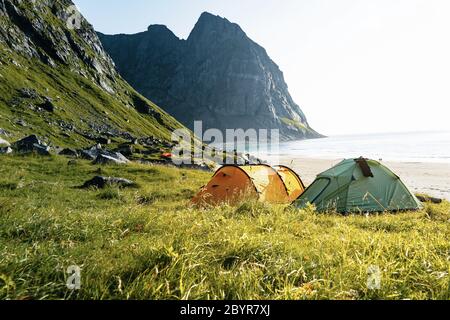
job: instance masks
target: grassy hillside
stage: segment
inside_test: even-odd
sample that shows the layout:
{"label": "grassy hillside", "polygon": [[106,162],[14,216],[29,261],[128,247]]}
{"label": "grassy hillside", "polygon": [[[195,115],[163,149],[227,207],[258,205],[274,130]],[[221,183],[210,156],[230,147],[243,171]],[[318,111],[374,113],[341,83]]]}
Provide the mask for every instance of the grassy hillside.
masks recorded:
{"label": "grassy hillside", "polygon": [[[30,134],[36,134],[43,137],[61,147],[74,146],[81,147],[93,142],[85,139],[79,132],[92,133],[92,125],[117,129],[123,132],[128,132],[137,137],[152,135],[170,141],[171,129],[183,127],[177,122],[149,101],[142,97],[120,78],[116,80],[123,91],[112,95],[103,90],[91,81],[62,66],[57,69],[48,66],[38,61],[30,61],[0,46],[0,127],[13,134],[12,140],[20,138]],[[37,91],[40,95],[51,97],[57,109],[52,113],[33,110],[30,106],[36,106],[40,103],[31,99],[21,99],[19,90],[23,88],[31,88]],[[161,114],[161,124],[155,117],[139,113],[135,108],[136,103],[146,103],[157,112]],[[76,130],[68,130],[59,123],[72,125]],[[19,65],[2,63],[9,60],[15,60]],[[16,123],[23,119],[28,126],[24,127]]]}
{"label": "grassy hillside", "polygon": [[[68,10],[73,4],[71,0],[39,1],[32,4],[28,1],[9,0],[0,3],[0,128],[12,134],[9,140],[13,141],[30,134],[36,134],[55,145],[62,147],[85,147],[92,144],[96,138],[107,136],[117,139],[121,138],[154,136],[166,140],[170,140],[171,132],[182,125],[150,101],[144,98],[119,76],[111,59],[104,50],[92,26],[80,15],[78,28],[69,28],[70,14]],[[51,107],[45,107],[46,101],[50,101]]]}
{"label": "grassy hillside", "polygon": [[[244,203],[236,208],[226,206],[209,210],[198,210],[188,207],[189,200],[210,177],[208,173],[139,165],[98,167],[82,160],[71,166],[61,157],[42,158],[1,156],[0,164],[0,299],[289,299],[450,299],[450,204],[428,205],[424,211],[397,215],[361,216],[320,215],[311,210],[299,211],[292,208],[273,207],[255,203]],[[137,182],[139,186],[129,189],[82,190],[75,187],[98,174],[127,178]],[[66,289],[66,269],[71,265],[81,266],[81,288],[78,292]],[[367,271],[370,265],[379,266],[382,274],[380,290],[369,290],[367,286]]]}

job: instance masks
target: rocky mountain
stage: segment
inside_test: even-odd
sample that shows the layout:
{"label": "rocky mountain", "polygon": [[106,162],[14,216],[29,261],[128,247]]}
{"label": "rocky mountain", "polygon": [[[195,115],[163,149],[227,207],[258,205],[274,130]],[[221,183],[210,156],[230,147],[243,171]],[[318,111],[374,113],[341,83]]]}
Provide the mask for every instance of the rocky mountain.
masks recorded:
{"label": "rocky mountain", "polygon": [[121,75],[143,95],[151,98],[169,113],[191,129],[195,120],[202,120],[205,128],[232,129],[236,128],[279,129],[283,140],[314,138],[321,136],[311,128],[303,112],[290,95],[283,74],[275,63],[269,57],[266,50],[251,40],[239,26],[223,18],[207,13],[203,13],[186,41],[178,38],[166,27],[161,25],[151,25],[146,32],[130,35],[106,35],[98,33],[102,43],[115,62]]}
{"label": "rocky mountain", "polygon": [[172,130],[183,126],[154,104],[135,91],[117,72],[113,61],[105,51],[94,29],[79,13],[70,0],[39,0],[33,1],[11,0],[0,0],[0,136],[11,141],[34,133],[44,139],[60,146],[70,146],[87,145],[100,139],[107,141],[112,138],[118,141],[151,136],[157,139],[169,140]]}

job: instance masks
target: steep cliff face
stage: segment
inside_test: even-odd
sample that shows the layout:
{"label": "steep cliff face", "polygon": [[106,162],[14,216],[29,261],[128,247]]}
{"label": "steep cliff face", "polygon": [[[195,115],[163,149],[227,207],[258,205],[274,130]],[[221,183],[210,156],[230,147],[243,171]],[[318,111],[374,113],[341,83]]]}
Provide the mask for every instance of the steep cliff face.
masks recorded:
{"label": "steep cliff face", "polygon": [[207,13],[203,13],[187,40],[180,40],[164,26],[150,26],[147,32],[134,35],[100,35],[101,41],[116,63],[121,74],[142,94],[152,99],[185,125],[192,128],[194,120],[203,120],[205,128],[232,129],[238,128],[279,129],[283,139],[287,140],[319,137],[320,135],[311,129],[303,112],[290,95],[282,73],[263,48],[251,40],[239,26],[223,18]]}
{"label": "steep cliff face", "polygon": [[151,135],[169,139],[171,130],[183,126],[137,92],[121,78],[111,58],[105,51],[94,29],[79,13],[70,0],[40,0],[32,1],[10,0],[0,0],[0,128],[18,137],[34,133],[50,139],[61,145],[85,144],[89,142],[86,137],[95,137],[101,135],[120,137]]}

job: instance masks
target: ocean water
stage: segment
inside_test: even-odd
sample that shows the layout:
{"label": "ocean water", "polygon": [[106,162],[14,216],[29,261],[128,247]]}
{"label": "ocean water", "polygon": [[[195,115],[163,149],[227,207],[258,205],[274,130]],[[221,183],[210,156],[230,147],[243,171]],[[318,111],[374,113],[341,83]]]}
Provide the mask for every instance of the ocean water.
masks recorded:
{"label": "ocean water", "polygon": [[356,158],[361,156],[378,160],[402,162],[419,162],[442,163],[450,163],[450,131],[446,132],[425,132],[403,133],[390,133],[358,135],[348,135],[336,136],[320,139],[281,143],[279,150],[279,155],[293,156],[324,159]]}

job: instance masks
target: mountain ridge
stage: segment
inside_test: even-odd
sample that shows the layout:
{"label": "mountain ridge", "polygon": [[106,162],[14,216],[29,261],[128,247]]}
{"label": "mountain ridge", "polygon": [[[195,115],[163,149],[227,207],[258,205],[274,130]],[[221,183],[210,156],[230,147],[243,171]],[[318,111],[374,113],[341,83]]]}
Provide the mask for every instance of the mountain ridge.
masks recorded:
{"label": "mountain ridge", "polygon": [[191,129],[195,120],[203,120],[204,128],[233,129],[279,129],[282,140],[290,140],[322,137],[311,128],[303,111],[293,100],[290,94],[282,72],[277,64],[271,60],[264,48],[249,38],[239,25],[219,16],[204,11],[186,39],[180,39],[165,25],[150,25],[146,31],[135,34],[108,35],[98,32],[99,37],[105,48],[114,60],[121,75],[139,92],[153,100],[178,120]]}

